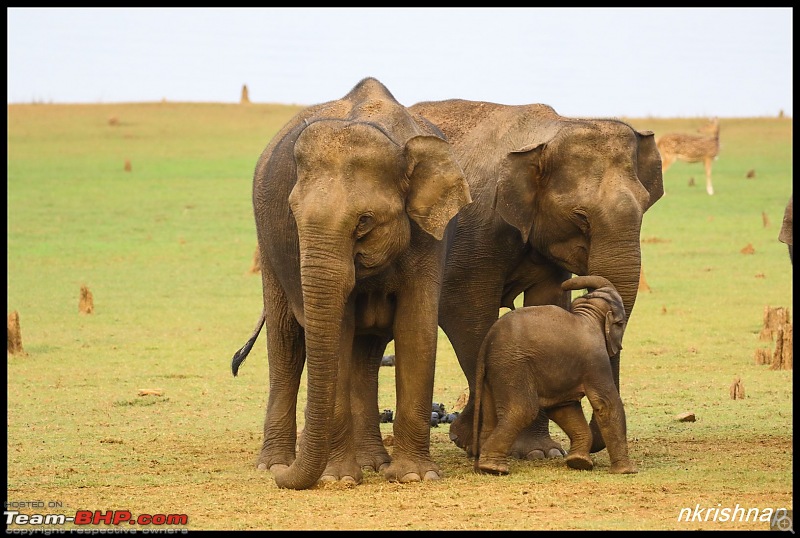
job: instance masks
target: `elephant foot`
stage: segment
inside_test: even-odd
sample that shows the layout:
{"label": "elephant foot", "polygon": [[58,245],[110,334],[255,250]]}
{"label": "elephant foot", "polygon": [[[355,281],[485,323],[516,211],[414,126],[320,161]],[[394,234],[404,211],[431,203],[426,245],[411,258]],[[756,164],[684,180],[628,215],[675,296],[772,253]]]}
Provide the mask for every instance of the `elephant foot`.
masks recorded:
{"label": "elephant foot", "polygon": [[507,458],[503,457],[494,457],[480,456],[475,462],[475,469],[480,472],[488,474],[499,475],[505,475],[509,474],[509,468]]}
{"label": "elephant foot", "polygon": [[360,484],[363,479],[363,474],[360,466],[354,461],[340,461],[329,461],[319,481],[324,484],[328,484],[336,482],[345,485],[353,485]]}
{"label": "elephant foot", "polygon": [[348,488],[354,487],[362,482],[361,480],[355,477],[349,476],[344,476],[340,478],[333,476],[324,474],[317,483],[322,487],[338,486]]}
{"label": "elephant foot", "polygon": [[511,455],[516,458],[526,460],[532,460],[563,457],[566,453],[563,449],[560,444],[555,441],[547,434],[537,434],[523,430],[519,435],[512,446]]}
{"label": "elephant foot", "polygon": [[359,459],[359,466],[364,470],[368,470],[376,472],[380,472],[386,469],[391,463],[391,458],[387,457],[387,459],[373,459],[368,461]]}
{"label": "elephant foot", "polygon": [[[271,473],[275,474],[288,469],[289,466],[284,464],[274,464],[271,466],[269,466],[269,470]],[[261,471],[267,471],[268,467],[266,463],[261,462],[257,465],[257,469]]]}
{"label": "elephant foot", "polygon": [[473,456],[472,445],[473,413],[465,409],[458,416],[450,425],[449,437],[452,442],[461,449],[466,451],[468,456]]}
{"label": "elephant foot", "polygon": [[590,425],[592,436],[592,442],[590,450],[591,453],[596,453],[606,448],[606,444],[603,438],[602,433],[593,414],[590,421]]}
{"label": "elephant foot", "polygon": [[634,474],[639,472],[633,463],[629,461],[624,462],[612,463],[610,470],[611,473],[616,474]]}
{"label": "elephant foot", "polygon": [[594,463],[588,455],[580,454],[576,454],[568,454],[565,459],[566,463],[570,468],[580,470],[588,471],[593,469]]}
{"label": "elephant foot", "polygon": [[295,460],[295,454],[293,453],[280,452],[273,450],[267,451],[262,449],[256,464],[257,469],[263,471],[269,470],[274,473],[278,469],[284,469],[289,467]]}
{"label": "elephant foot", "polygon": [[383,476],[387,481],[403,483],[437,480],[442,479],[442,473],[436,464],[429,460],[416,462],[409,459],[395,458],[390,464],[381,470]]}
{"label": "elephant foot", "polygon": [[363,469],[368,469],[377,472],[379,472],[387,467],[391,463],[392,459],[381,443],[380,448],[375,447],[365,448],[358,447],[357,452],[357,461],[359,466]]}

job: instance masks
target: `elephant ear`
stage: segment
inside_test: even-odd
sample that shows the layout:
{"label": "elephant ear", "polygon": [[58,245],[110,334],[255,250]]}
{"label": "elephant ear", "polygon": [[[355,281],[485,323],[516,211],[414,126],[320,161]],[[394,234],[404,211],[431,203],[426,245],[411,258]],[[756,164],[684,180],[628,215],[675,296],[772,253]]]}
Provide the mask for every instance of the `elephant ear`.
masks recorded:
{"label": "elephant ear", "polygon": [[449,143],[435,136],[421,135],[409,139],[405,146],[405,154],[407,166],[406,174],[410,183],[406,206],[406,210],[412,219],[426,232],[438,240],[442,239],[446,226],[462,207],[472,201],[467,183],[461,168],[453,157]]}
{"label": "elephant ear", "polygon": [[619,353],[622,348],[622,341],[626,325],[626,317],[624,305],[619,295],[616,290],[605,288],[600,288],[593,293],[597,294],[601,294],[609,306],[609,310],[606,312],[604,326],[606,345],[609,357],[613,357]]}
{"label": "elephant ear", "polygon": [[636,131],[638,143],[637,176],[650,195],[648,204],[644,207],[645,211],[664,195],[661,157],[656,145],[653,131]]}
{"label": "elephant ear", "polygon": [[624,320],[616,320],[612,310],[606,313],[605,324],[605,335],[607,351],[610,357],[613,357],[619,353],[622,348],[622,340],[624,333]]}
{"label": "elephant ear", "polygon": [[502,162],[493,203],[493,209],[507,222],[519,230],[522,236],[523,243],[527,242],[533,222],[535,188],[543,174],[542,158],[545,144],[525,146],[521,149],[510,152]]}

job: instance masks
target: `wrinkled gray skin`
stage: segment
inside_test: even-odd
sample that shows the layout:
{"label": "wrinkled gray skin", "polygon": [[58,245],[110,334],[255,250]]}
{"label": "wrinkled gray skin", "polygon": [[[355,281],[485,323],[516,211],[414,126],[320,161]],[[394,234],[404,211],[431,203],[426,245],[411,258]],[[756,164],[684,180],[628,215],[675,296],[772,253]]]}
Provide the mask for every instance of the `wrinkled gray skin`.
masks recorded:
{"label": "wrinkled gray skin", "polygon": [[[379,81],[368,77],[357,84],[344,98],[304,109],[271,140],[257,163],[253,185],[253,201],[261,263],[264,311],[249,342],[233,356],[232,369],[235,375],[265,323],[269,366],[269,396],[258,468],[271,470],[278,487],[297,489],[312,488],[319,480],[361,483],[363,465],[381,471],[387,480],[406,482],[440,478],[440,470],[430,457],[430,418],[438,328],[438,304],[447,248],[454,232],[454,218],[460,208],[471,201],[465,178],[441,132],[421,117],[410,114]],[[377,405],[365,409],[349,395],[363,393],[362,380],[375,380],[385,347],[394,338],[398,398],[392,459],[379,439],[365,439],[352,417],[373,414],[378,421]],[[301,374],[307,361],[308,384],[304,434],[295,455],[297,398]],[[366,455],[357,461],[356,452]]]}
{"label": "wrinkled gray skin", "polygon": [[590,402],[607,446],[611,462],[610,472],[620,474],[638,472],[628,456],[625,410],[613,377],[610,358],[621,350],[626,318],[621,296],[605,278],[591,276],[572,278],[561,285],[563,290],[588,289],[588,293],[573,300],[571,312],[554,305],[526,307],[507,313],[494,323],[483,342],[479,354],[475,384],[476,394],[473,438],[477,439],[475,467],[478,471],[496,474],[509,474],[507,457],[519,432],[535,419],[541,408],[570,437],[570,449],[565,459],[570,468],[590,471],[594,466],[590,454],[592,434],[580,403],[584,394]]}
{"label": "wrinkled gray skin", "polygon": [[[474,383],[479,347],[502,306],[513,307],[513,300],[522,292],[525,306],[552,304],[568,308],[571,298],[559,285],[573,274],[604,276],[620,292],[628,317],[634,308],[640,273],[640,231],[643,213],[663,195],[661,161],[652,132],[640,132],[620,120],[573,119],[558,115],[550,106],[537,104],[514,106],[462,100],[418,103],[409,108],[435,123],[448,138],[465,173],[474,202],[459,211],[455,240],[449,256],[441,297],[439,322],[453,346],[470,388],[469,403],[450,428],[451,439],[470,454],[474,400]],[[512,453],[520,459],[562,455],[563,449],[549,437],[547,416],[543,414],[523,430],[516,440]],[[593,418],[593,452],[604,448],[602,437]],[[620,357],[618,353],[610,360],[616,385],[619,389]]]}
{"label": "wrinkled gray skin", "polygon": [[793,265],[793,194],[789,200],[785,209],[781,227],[778,238],[780,242],[787,243],[790,261]]}

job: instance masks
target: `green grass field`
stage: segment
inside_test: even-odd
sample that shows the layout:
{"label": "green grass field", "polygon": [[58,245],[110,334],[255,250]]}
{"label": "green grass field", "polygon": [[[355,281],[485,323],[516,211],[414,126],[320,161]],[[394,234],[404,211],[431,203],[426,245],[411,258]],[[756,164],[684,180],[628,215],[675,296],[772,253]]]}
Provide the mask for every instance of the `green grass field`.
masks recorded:
{"label": "green grass field", "polygon": [[[759,340],[765,306],[792,308],[792,270],[786,246],[776,239],[792,186],[792,120],[788,118],[721,118],[721,151],[713,169],[715,196],[706,195],[703,165],[677,163],[665,173],[666,195],[645,215],[642,234],[643,270],[651,291],[640,293],[627,330],[620,369],[631,453],[639,474],[610,476],[607,451],[597,453],[593,472],[570,471],[561,461],[514,462],[508,477],[476,475],[464,453],[448,440],[446,424],[431,430],[432,454],[446,475],[442,481],[407,485],[391,484],[370,472],[356,489],[278,490],[269,474],[256,470],[268,385],[264,335],[235,379],[230,372],[230,357],[248,338],[261,310],[261,278],[249,272],[256,243],[250,193],[254,165],[270,138],[299,108],[295,106],[152,103],[108,105],[8,105],[8,180],[7,312],[18,311],[25,354],[7,356],[7,502],[23,513],[73,514],[78,510],[127,510],[134,514],[187,514],[189,524],[172,529],[725,529],[766,530],[768,523],[748,521],[677,521],[682,508],[793,508],[792,371],[775,371],[754,362],[755,349],[773,345]],[[451,410],[467,385],[446,337],[441,332],[434,398]],[[694,132],[704,118],[626,119],[640,130]],[[392,368],[381,368],[380,408],[395,409]],[[78,313],[80,286],[91,289],[95,307],[93,314]],[[732,401],[728,388],[740,376],[748,397]],[[694,411],[697,422],[677,422],[675,414]],[[138,396],[139,389],[160,389],[162,396]],[[568,444],[566,437],[553,425],[553,436]]]}

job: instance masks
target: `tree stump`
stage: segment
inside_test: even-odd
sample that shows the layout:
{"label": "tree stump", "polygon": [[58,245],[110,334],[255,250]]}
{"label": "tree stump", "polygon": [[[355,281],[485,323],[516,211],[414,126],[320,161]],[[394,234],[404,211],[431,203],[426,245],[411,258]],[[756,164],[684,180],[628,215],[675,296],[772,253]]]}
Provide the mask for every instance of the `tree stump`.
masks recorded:
{"label": "tree stump", "polygon": [[763,341],[775,341],[775,348],[772,353],[767,349],[757,349],[755,353],[755,364],[769,364],[771,370],[793,370],[793,332],[789,310],[782,307],[771,307],[767,305],[764,309],[763,327],[759,334],[759,339]]}
{"label": "tree stump", "polygon": [[763,348],[759,348],[755,350],[754,358],[757,365],[772,364],[772,354],[770,349]]}
{"label": "tree stump", "polygon": [[788,323],[778,329],[776,335],[776,346],[772,357],[771,370],[793,370],[793,332],[792,325]]}
{"label": "tree stump", "polygon": [[21,355],[26,355],[22,345],[21,333],[19,315],[17,311],[13,311],[8,314],[7,323],[7,327],[8,331],[7,336],[8,337],[7,350],[8,354]]}
{"label": "tree stump", "polygon": [[733,381],[730,387],[730,395],[731,399],[745,399],[745,393],[743,385],[740,377],[736,377]]}
{"label": "tree stump", "polygon": [[789,311],[783,307],[771,307],[767,305],[764,309],[763,322],[763,328],[758,336],[761,341],[773,340],[778,330],[782,328],[787,324],[790,324],[790,318]]}
{"label": "tree stump", "polygon": [[94,307],[93,300],[93,296],[91,292],[86,285],[82,285],[80,291],[79,308],[79,312],[83,314],[89,314],[93,313]]}
{"label": "tree stump", "polygon": [[242,87],[240,103],[242,104],[246,104],[250,103],[248,89],[246,84]]}

